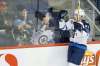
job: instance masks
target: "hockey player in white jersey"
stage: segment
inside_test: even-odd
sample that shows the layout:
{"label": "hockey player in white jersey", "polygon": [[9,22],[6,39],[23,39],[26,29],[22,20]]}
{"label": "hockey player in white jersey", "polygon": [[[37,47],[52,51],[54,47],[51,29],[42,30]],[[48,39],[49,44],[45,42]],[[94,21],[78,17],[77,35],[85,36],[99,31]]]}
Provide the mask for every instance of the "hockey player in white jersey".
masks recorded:
{"label": "hockey player in white jersey", "polygon": [[70,39],[70,43],[68,49],[68,66],[79,66],[83,57],[85,52],[87,49],[87,41],[89,36],[90,30],[90,26],[83,18],[85,17],[85,13],[84,10],[80,9],[81,10],[76,9],[74,15],[74,19],[69,19],[69,20],[66,24],[68,30],[70,30],[70,36],[71,34]]}

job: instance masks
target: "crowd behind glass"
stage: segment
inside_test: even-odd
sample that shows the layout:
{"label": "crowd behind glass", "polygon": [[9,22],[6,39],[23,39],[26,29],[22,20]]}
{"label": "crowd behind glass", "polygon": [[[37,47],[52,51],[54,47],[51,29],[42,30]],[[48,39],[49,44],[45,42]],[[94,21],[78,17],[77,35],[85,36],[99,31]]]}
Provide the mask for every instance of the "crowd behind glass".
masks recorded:
{"label": "crowd behind glass", "polygon": [[41,44],[56,43],[65,43],[69,42],[69,37],[71,36],[70,33],[72,31],[69,31],[66,25],[63,28],[62,25],[63,25],[70,19],[69,17],[69,13],[68,11],[64,9],[63,11],[63,9],[59,10],[55,10],[57,9],[53,7],[49,7],[45,10],[38,10],[38,9],[34,11],[30,11],[23,5],[17,5],[16,7],[17,11],[13,12],[8,12],[7,8],[9,8],[5,3],[6,8],[4,10],[0,9],[0,30],[4,29],[6,34],[10,34],[15,42],[18,42],[16,43],[20,45],[27,44]]}
{"label": "crowd behind glass", "polygon": [[46,10],[42,11],[35,11],[35,12],[30,14],[27,9],[23,6],[20,6],[20,8],[18,8],[19,12],[17,15],[13,15],[9,13],[4,14],[6,15],[3,14],[3,18],[1,13],[1,15],[0,15],[3,19],[1,19],[2,23],[1,26],[1,30],[4,29],[6,30],[4,31],[8,34],[11,34],[12,35],[14,40],[15,40],[19,43],[24,44],[31,43],[35,44],[39,44],[44,43],[42,44],[51,43],[64,43],[69,42],[69,31],[67,31],[67,28],[63,30],[59,28],[59,20],[60,22],[62,18],[63,19],[67,22],[68,18],[68,14],[67,10],[63,10],[55,11],[54,8],[51,7]]}

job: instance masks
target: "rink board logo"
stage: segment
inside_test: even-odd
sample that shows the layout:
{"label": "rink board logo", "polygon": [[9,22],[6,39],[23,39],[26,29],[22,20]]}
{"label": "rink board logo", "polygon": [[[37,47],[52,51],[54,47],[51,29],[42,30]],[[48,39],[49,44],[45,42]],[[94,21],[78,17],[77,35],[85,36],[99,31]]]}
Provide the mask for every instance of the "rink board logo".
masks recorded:
{"label": "rink board logo", "polygon": [[94,59],[96,59],[95,55],[91,52],[90,51],[86,51],[84,58],[82,59],[81,66],[92,66],[90,65],[95,66],[96,62],[96,60]]}
{"label": "rink board logo", "polygon": [[100,66],[100,61],[99,63],[100,57],[100,50],[95,53],[97,54],[94,54],[94,53],[90,51],[86,51],[84,58],[83,58],[80,66]]}
{"label": "rink board logo", "polygon": [[12,54],[0,54],[0,59],[4,60],[4,63],[7,63],[7,66],[18,66],[17,58]]}

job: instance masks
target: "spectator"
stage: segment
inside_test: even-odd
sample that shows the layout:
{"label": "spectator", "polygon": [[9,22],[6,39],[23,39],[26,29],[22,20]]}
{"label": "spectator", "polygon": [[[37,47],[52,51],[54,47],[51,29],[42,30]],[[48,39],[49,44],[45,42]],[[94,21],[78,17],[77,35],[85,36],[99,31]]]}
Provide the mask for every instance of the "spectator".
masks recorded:
{"label": "spectator", "polygon": [[20,13],[19,17],[16,18],[13,25],[14,29],[14,34],[18,35],[16,37],[17,42],[18,40],[19,45],[23,44],[24,43],[25,44],[30,42],[30,37],[32,36],[32,32],[31,25],[30,26],[29,21],[27,17],[28,17],[28,11],[24,8],[23,8],[19,10],[20,12]]}
{"label": "spectator", "polygon": [[67,11],[65,10],[61,10],[59,14],[59,29],[61,36],[60,38],[60,42],[65,43],[69,42],[69,39],[70,35],[68,29],[67,31],[67,27],[66,22],[64,18],[67,14]]}

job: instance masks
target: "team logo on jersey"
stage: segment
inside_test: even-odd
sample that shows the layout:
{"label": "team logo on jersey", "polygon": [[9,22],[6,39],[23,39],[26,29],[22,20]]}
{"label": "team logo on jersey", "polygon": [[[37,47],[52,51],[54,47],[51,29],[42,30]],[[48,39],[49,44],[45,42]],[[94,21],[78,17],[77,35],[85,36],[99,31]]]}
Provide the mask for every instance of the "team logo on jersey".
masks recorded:
{"label": "team logo on jersey", "polygon": [[38,39],[39,44],[47,44],[48,42],[48,37],[46,35],[42,35],[41,37],[40,35],[39,41]]}

